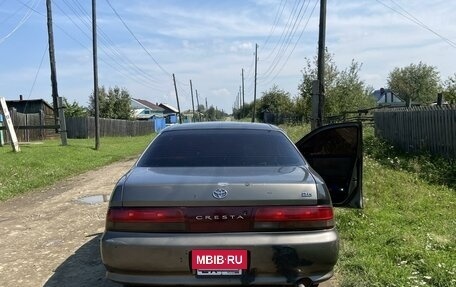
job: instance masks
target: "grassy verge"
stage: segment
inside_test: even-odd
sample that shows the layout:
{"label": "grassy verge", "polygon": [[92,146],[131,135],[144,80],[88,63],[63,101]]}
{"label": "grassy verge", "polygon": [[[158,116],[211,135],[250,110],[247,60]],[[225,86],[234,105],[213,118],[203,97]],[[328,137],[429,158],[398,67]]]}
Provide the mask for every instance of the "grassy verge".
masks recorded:
{"label": "grassy verge", "polygon": [[[361,210],[348,210],[340,209],[336,211],[337,223],[341,238],[341,248],[340,257],[337,267],[337,280],[342,287],[357,286],[456,286],[456,218],[455,163],[425,155],[410,155],[396,150],[387,144],[374,138],[371,130],[365,130],[364,185],[365,208]],[[18,154],[12,153],[9,147],[0,148],[0,200],[5,199],[32,189],[48,185],[62,178],[89,170],[126,157],[135,156],[142,151],[151,138],[151,136],[131,138],[103,138],[101,151],[93,151],[93,140],[70,140],[70,145],[62,148],[57,141],[46,142],[42,145],[22,146],[22,152]],[[283,126],[289,136],[295,141],[299,139],[310,130],[308,126]]]}
{"label": "grassy verge", "polygon": [[[375,138],[371,129],[366,129],[364,137],[364,189],[365,209],[359,210],[336,209],[336,220],[341,239],[341,250],[336,272],[338,281],[341,287],[383,286],[456,286],[456,194],[455,187],[456,171],[454,162],[424,154],[416,155],[406,154]],[[294,141],[309,129],[306,127],[284,128]]]}
{"label": "grassy verge", "polygon": [[338,274],[342,286],[456,286],[456,220],[455,216],[456,204],[456,193],[454,189],[455,163],[428,155],[413,155],[404,153],[375,138],[369,129],[365,131],[364,183],[365,209],[361,211],[349,210],[337,210],[337,223],[342,240]]}
{"label": "grassy verge", "polygon": [[5,146],[0,148],[0,200],[4,200],[33,189],[43,187],[51,184],[66,177],[78,174],[116,161],[137,155],[142,152],[146,146],[151,140],[152,135],[137,137],[127,137],[101,138],[101,148],[97,151],[93,149],[94,145],[94,139],[70,139],[68,146],[60,146],[60,141],[56,140],[46,141],[42,144],[21,145],[21,153],[12,153],[10,146]]}

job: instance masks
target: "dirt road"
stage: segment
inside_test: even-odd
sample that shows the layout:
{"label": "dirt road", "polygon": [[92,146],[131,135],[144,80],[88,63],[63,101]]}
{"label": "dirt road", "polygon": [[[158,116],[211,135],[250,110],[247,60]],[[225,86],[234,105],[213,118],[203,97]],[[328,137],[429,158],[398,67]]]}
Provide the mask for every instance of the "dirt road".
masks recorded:
{"label": "dirt road", "polygon": [[[0,287],[23,287],[36,286],[55,287],[59,286],[72,287],[88,286],[119,287],[120,285],[109,281],[104,278],[105,270],[101,262],[99,248],[99,241],[100,235],[103,231],[107,203],[102,201],[102,195],[109,195],[118,178],[131,167],[136,159],[131,159],[126,161],[118,162],[103,168],[80,175],[58,183],[48,188],[38,191],[0,203]],[[84,203],[78,200],[88,196],[97,196],[94,201],[101,201],[94,204]],[[327,283],[321,287],[330,287],[331,285]]]}

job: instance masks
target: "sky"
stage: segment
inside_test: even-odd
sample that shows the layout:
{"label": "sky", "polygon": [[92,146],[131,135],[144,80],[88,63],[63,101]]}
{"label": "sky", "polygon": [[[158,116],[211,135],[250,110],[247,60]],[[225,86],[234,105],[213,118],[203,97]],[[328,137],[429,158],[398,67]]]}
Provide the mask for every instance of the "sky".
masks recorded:
{"label": "sky", "polygon": [[[258,67],[257,98],[274,85],[296,97],[306,59],[313,59],[318,52],[319,0],[208,0],[204,1],[180,0],[97,0],[98,70],[99,86],[112,87],[116,86],[127,89],[132,97],[156,103],[165,103],[177,106],[172,74],[176,77],[181,110],[192,109],[192,99],[189,81],[192,80],[195,107],[197,90],[199,103],[211,105],[231,114],[241,87],[241,72],[244,68],[244,102],[253,102],[255,47],[258,43]],[[360,78],[375,89],[386,86],[388,74],[396,67],[402,67],[421,62],[436,67],[443,81],[456,73],[456,1],[368,0],[328,0],[327,7],[326,44],[339,69],[347,68],[353,59],[361,64]],[[52,103],[45,0],[0,0],[0,96],[9,99],[35,99],[42,98]],[[87,107],[93,89],[92,33],[91,28],[91,0],[53,0],[52,4],[56,65],[59,95]]]}

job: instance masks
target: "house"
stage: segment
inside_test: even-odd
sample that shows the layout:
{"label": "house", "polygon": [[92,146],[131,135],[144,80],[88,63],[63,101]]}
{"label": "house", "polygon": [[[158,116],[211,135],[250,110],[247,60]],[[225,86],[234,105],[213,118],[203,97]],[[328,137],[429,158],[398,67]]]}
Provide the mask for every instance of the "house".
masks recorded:
{"label": "house", "polygon": [[372,95],[375,99],[376,103],[381,106],[385,106],[385,105],[398,107],[407,105],[406,104],[404,100],[403,100],[389,89],[385,89],[381,88],[379,90],[375,90],[372,94]]}
{"label": "house", "polygon": [[[34,99],[24,100],[21,94],[19,100],[6,100],[7,107],[11,115],[12,121],[14,126],[51,126],[56,125],[53,107],[43,99]],[[52,138],[57,136],[56,129],[43,128],[23,129],[17,130],[16,133],[18,140],[24,142],[47,139]],[[4,134],[4,138],[8,141],[8,137]]]}
{"label": "house", "polygon": [[43,99],[38,99],[24,100],[21,94],[19,100],[6,100],[6,103],[10,111],[14,111],[19,113],[28,114],[42,113],[48,117],[54,117],[54,111],[52,106]]}
{"label": "house", "polygon": [[134,118],[138,120],[148,120],[152,118],[160,117],[164,117],[165,116],[164,111],[165,113],[165,109],[156,104],[154,104],[146,100],[138,99],[131,99],[131,105],[133,112]]}
{"label": "house", "polygon": [[163,108],[165,110],[164,112],[165,116],[167,114],[178,114],[179,112],[180,111],[176,108],[168,104],[164,104],[162,102],[159,106]]}
{"label": "house", "polygon": [[179,117],[179,110],[176,108],[168,104],[164,104],[162,102],[159,106],[163,108],[166,119],[166,123],[169,124],[174,124],[178,122],[179,120],[178,115]]}

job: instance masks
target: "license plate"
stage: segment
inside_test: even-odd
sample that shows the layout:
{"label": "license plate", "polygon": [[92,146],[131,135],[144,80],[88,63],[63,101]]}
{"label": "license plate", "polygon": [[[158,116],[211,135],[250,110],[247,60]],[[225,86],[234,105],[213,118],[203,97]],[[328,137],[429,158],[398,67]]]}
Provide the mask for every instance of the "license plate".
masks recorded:
{"label": "license plate", "polygon": [[247,250],[192,250],[192,269],[197,271],[197,275],[212,276],[220,276],[241,275],[243,270],[248,269],[248,261]]}
{"label": "license plate", "polygon": [[240,269],[238,270],[197,270],[197,275],[202,276],[238,276],[242,275],[242,270]]}

